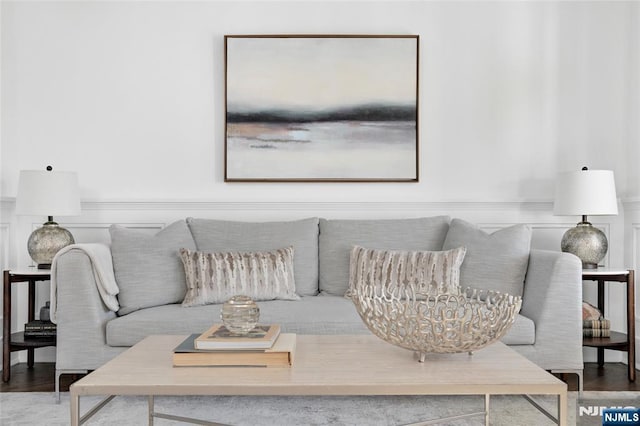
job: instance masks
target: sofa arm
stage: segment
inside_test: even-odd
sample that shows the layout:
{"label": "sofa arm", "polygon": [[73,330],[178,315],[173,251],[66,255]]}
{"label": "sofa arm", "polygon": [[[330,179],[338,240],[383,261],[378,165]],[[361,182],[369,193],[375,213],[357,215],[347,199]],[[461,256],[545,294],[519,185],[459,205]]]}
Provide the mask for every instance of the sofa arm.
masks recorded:
{"label": "sofa arm", "polygon": [[542,250],[531,250],[525,282],[521,314],[535,322],[535,345],[530,349],[529,358],[544,368],[550,370],[583,370],[582,343],[582,266],[580,260],[572,254]]}
{"label": "sofa arm", "polygon": [[73,250],[60,255],[56,257],[57,326],[56,365],[56,370],[69,370],[80,369],[93,370],[106,362],[122,351],[122,348],[112,348],[106,344],[106,324],[117,316],[104,304],[98,291],[89,256],[81,251]]}

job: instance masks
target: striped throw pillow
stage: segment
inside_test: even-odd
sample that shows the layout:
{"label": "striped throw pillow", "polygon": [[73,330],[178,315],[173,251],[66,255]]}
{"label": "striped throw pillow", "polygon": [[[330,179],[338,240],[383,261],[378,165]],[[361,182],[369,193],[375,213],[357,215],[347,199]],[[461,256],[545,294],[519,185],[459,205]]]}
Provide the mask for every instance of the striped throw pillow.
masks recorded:
{"label": "striped throw pillow", "polygon": [[381,291],[385,293],[393,293],[398,292],[408,297],[412,295],[422,296],[449,293],[455,293],[459,290],[460,268],[466,253],[466,247],[461,247],[444,251],[410,251],[369,249],[358,246],[354,246],[351,251],[349,289],[346,296],[350,298],[355,290]]}
{"label": "striped throw pillow", "polygon": [[236,251],[208,253],[186,249],[180,249],[180,256],[184,266],[187,286],[186,294],[181,306],[186,307],[210,304],[223,303],[233,296],[238,295],[246,295],[257,301],[280,299],[285,300],[298,300],[299,296],[295,292],[293,260],[294,251],[292,246],[271,251],[249,252],[240,252]]}

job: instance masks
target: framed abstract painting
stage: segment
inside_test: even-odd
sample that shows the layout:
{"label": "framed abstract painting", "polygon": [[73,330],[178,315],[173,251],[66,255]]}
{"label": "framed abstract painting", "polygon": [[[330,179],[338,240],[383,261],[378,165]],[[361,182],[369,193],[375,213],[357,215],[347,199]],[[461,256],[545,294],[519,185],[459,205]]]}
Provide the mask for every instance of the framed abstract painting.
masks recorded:
{"label": "framed abstract painting", "polygon": [[226,35],[225,43],[225,181],[272,182],[276,181],[397,182],[418,182],[418,75],[419,35]]}

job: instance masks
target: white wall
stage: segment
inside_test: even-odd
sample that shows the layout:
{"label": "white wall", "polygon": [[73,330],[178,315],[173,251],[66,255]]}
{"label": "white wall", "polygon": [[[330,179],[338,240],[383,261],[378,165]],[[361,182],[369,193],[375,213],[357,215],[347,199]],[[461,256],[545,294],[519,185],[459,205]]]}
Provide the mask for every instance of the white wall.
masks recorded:
{"label": "white wall", "polygon": [[[0,3],[1,34],[0,211],[1,235],[6,242],[5,263],[28,263],[25,246],[28,234],[43,218],[15,218],[13,208],[19,170],[53,165],[56,169],[78,171],[85,208],[81,217],[59,219],[69,225],[79,241],[106,240],[106,226],[115,222],[156,227],[187,214],[214,217],[261,219],[316,215],[384,217],[393,215],[416,216],[439,212],[464,217],[491,229],[517,222],[534,224],[534,246],[557,249],[562,232],[579,218],[551,216],[554,180],[559,171],[576,170],[583,166],[615,170],[619,196],[626,201],[640,200],[639,88],[640,5],[633,2],[365,2],[262,1],[142,2],[4,2]],[[420,42],[420,183],[266,184],[224,183],[223,34],[419,34]],[[610,236],[610,266],[640,265],[631,232],[640,222],[635,203],[626,203],[617,217],[591,218]],[[620,292],[610,291],[610,304],[620,303]],[[625,324],[621,318],[612,318],[615,325]],[[23,311],[14,322],[25,322]]]}
{"label": "white wall", "polygon": [[[87,199],[336,200],[482,200],[501,201],[550,199],[556,171],[574,169],[586,164],[593,168],[615,168],[623,195],[626,188],[625,133],[627,127],[629,16],[632,3],[460,2],[146,2],[2,2],[3,62],[2,196],[15,195],[18,170],[53,164],[55,168],[77,170]],[[417,184],[268,185],[223,183],[223,35],[242,33],[312,33],[419,34],[421,38],[421,182]]]}

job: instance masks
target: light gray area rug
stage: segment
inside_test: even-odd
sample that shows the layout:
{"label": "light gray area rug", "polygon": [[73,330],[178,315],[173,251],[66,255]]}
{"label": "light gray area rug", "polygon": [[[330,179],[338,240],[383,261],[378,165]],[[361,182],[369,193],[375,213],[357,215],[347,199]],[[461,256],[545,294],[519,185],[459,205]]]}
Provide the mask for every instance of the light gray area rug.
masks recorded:
{"label": "light gray area rug", "polygon": [[[326,397],[156,397],[156,411],[175,415],[186,416],[236,425],[375,425],[398,425],[412,423],[439,417],[479,411],[483,409],[484,399],[480,396],[468,396]],[[69,393],[62,393],[62,403],[56,405],[54,393],[0,393],[0,425],[69,425]],[[520,396],[492,396],[491,401],[491,424],[498,426],[540,426],[554,424]],[[142,425],[147,423],[147,397],[128,397],[116,397],[86,424],[93,425]],[[640,401],[640,392],[585,392],[581,401],[576,401],[577,392],[569,392],[569,425],[601,425],[600,417],[577,415],[579,406],[586,403],[608,406],[613,403]],[[450,425],[483,425],[482,416],[443,423]],[[97,397],[82,397],[80,411],[85,412],[102,399]],[[555,397],[537,397],[537,401],[555,414]],[[162,419],[155,419],[155,425],[170,425],[178,423]]]}

